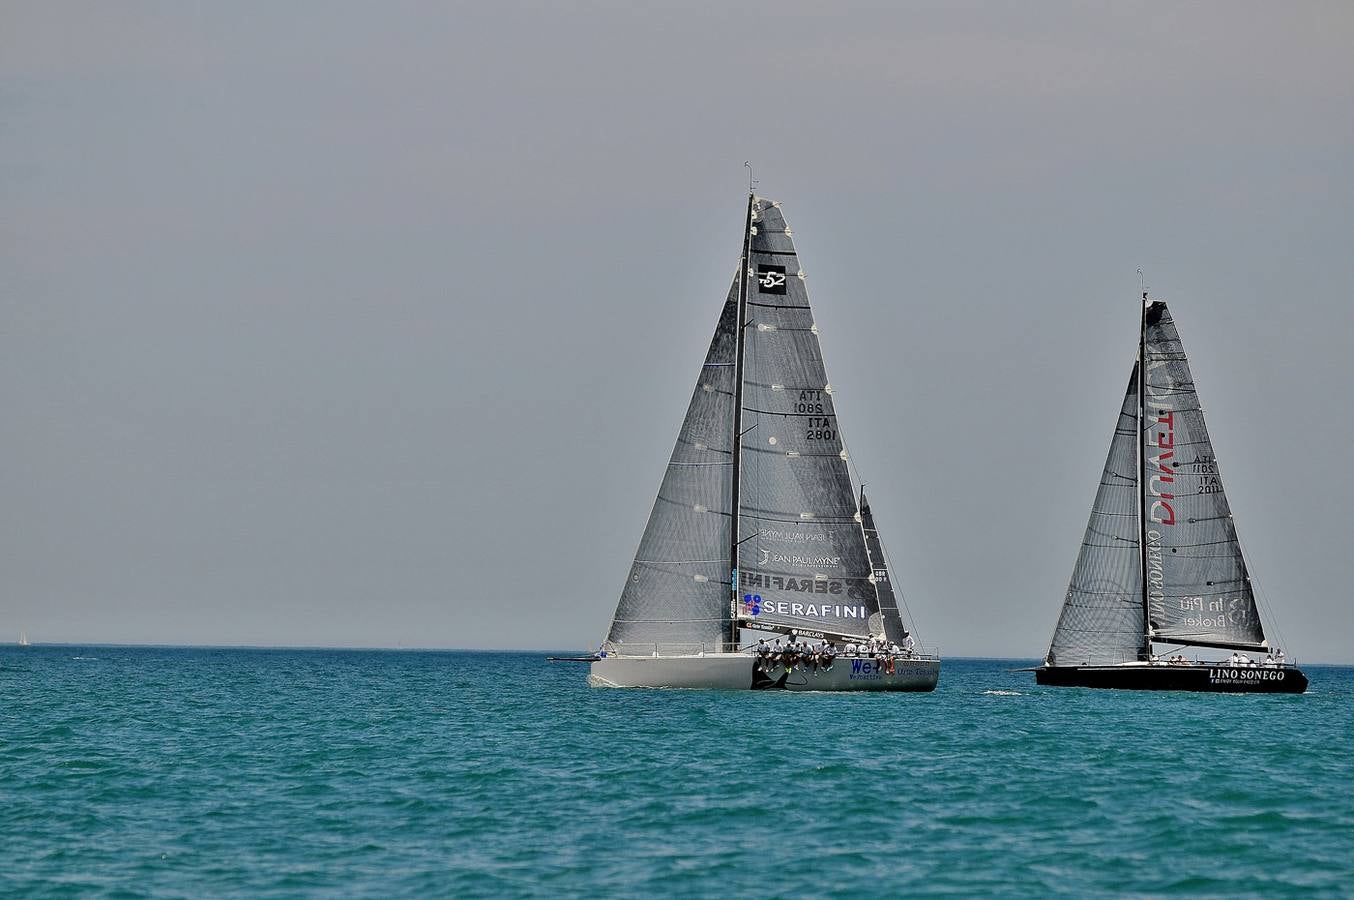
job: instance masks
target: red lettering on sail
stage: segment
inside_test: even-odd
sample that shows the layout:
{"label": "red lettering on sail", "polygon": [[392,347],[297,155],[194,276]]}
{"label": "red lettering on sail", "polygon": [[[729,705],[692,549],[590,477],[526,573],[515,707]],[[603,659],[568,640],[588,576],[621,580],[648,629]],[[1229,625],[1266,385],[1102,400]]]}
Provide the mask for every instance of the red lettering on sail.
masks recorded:
{"label": "red lettering on sail", "polygon": [[1149,475],[1147,488],[1149,493],[1154,499],[1151,508],[1151,517],[1154,522],[1163,525],[1175,525],[1175,512],[1170,501],[1174,500],[1173,488],[1174,480],[1173,452],[1174,442],[1174,415],[1172,410],[1158,409],[1152,426],[1159,429],[1154,442],[1157,448],[1163,451],[1151,458],[1157,470]]}
{"label": "red lettering on sail", "polygon": [[1174,445],[1173,422],[1173,411],[1160,410],[1157,419],[1157,423],[1164,426],[1163,431],[1157,435],[1157,447],[1164,449],[1171,449]]}
{"label": "red lettering on sail", "polygon": [[1173,525],[1176,523],[1174,507],[1165,499],[1153,501],[1150,514],[1153,522],[1163,525]]}

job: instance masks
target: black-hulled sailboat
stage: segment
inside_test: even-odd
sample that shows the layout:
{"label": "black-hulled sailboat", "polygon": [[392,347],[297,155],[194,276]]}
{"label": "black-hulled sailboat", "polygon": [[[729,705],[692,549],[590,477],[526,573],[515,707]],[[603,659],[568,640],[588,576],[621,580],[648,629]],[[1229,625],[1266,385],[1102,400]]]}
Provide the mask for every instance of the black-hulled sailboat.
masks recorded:
{"label": "black-hulled sailboat", "polygon": [[[1220,692],[1303,693],[1309,681],[1302,671],[1267,641],[1194,383],[1178,331],[1165,302],[1150,300],[1144,291],[1139,348],[1081,548],[1045,663],[1034,671],[1039,685]],[[1181,651],[1188,646],[1232,650],[1231,657],[1215,661],[1190,659]]]}
{"label": "black-hulled sailboat", "polygon": [[[931,691],[937,683],[940,661],[935,654],[917,651],[902,618],[869,505],[854,489],[799,260],[779,203],[749,194],[740,261],[654,505],[604,644],[592,661],[589,682],[592,686],[750,689]],[[830,667],[767,661],[754,652],[756,641],[791,636],[825,643],[891,645],[884,655],[839,655]]]}

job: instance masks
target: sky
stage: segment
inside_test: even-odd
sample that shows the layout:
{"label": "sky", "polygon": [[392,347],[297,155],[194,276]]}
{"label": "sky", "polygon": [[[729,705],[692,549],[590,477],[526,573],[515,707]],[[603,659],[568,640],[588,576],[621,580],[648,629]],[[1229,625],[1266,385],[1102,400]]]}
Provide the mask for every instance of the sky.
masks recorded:
{"label": "sky", "polygon": [[1042,656],[1058,615],[1137,345],[1138,277],[1171,305],[1193,365],[1239,532],[1284,647],[1302,661],[1354,662],[1351,578],[1354,354],[1354,4],[1334,3],[527,3],[76,3],[0,2],[0,620],[0,640],[87,642],[582,649],[604,637],[738,257],[749,159],[762,195],[780,200],[801,253],[840,419],[921,638],[947,655]]}

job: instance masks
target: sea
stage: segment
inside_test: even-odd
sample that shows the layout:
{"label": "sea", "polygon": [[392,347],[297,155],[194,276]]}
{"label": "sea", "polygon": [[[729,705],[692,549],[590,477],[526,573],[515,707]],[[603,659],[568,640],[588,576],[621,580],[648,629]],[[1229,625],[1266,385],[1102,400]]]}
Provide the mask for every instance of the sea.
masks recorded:
{"label": "sea", "polygon": [[1354,894],[1354,668],[1310,666],[1311,690],[1304,696],[1247,696],[1039,688],[1020,660],[946,659],[935,694],[813,694],[589,689],[585,664],[547,661],[544,653],[154,648],[41,645],[0,649],[0,894],[17,897],[582,896],[640,897],[1095,896],[1338,897]]}

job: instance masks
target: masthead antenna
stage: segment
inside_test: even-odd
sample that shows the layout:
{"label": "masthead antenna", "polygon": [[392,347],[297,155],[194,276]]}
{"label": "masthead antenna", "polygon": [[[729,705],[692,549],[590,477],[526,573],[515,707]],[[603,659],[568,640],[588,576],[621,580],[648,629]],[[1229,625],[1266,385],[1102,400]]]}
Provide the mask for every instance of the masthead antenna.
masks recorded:
{"label": "masthead antenna", "polygon": [[1145,280],[1143,271],[1140,267],[1136,269],[1138,275],[1139,275],[1141,295],[1144,301],[1148,299],[1148,293],[1145,287]]}
{"label": "masthead antenna", "polygon": [[750,161],[745,161],[744,165],[748,170],[748,189],[750,195],[754,193],[754,188],[757,182],[754,177],[753,167],[751,166]]}

